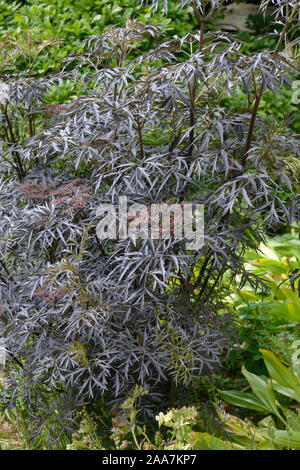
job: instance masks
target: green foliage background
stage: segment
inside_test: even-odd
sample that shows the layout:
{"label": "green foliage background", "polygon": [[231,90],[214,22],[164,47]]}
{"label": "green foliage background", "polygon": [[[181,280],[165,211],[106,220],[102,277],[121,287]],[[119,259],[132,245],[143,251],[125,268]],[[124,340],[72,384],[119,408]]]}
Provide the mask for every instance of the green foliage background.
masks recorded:
{"label": "green foliage background", "polygon": [[[24,38],[30,33],[31,39],[37,44],[44,40],[52,38],[58,38],[64,41],[55,48],[47,49],[39,55],[34,68],[36,74],[44,74],[58,70],[60,61],[69,54],[82,52],[82,41],[89,36],[100,34],[105,30],[111,27],[123,27],[129,17],[147,23],[159,23],[170,37],[174,35],[182,36],[197,29],[198,24],[190,8],[185,7],[180,11],[180,3],[175,0],[169,2],[168,18],[161,7],[154,15],[149,5],[141,5],[140,0],[63,0],[39,0],[13,1],[0,0],[0,38],[5,38],[8,34],[18,38]],[[300,106],[292,103],[292,90],[285,89],[282,94],[267,92],[262,101],[259,112],[263,117],[267,117],[271,120],[277,119],[281,121],[288,119],[290,127],[296,132],[300,132]],[[263,22],[261,14],[249,19],[251,31],[237,33],[237,37],[243,44],[242,49],[244,53],[250,53],[258,49],[271,49],[274,45],[274,38],[268,36],[257,44],[257,36]],[[61,88],[54,88],[53,94],[48,100],[52,103],[62,103],[76,95],[76,91],[72,82],[68,82]],[[247,99],[245,93],[235,94],[232,98],[227,97],[223,105],[230,107],[243,108],[247,107]],[[210,20],[207,27],[211,29],[218,29],[214,22],[223,15],[219,13]],[[20,60],[17,67],[20,71],[26,67]],[[146,48],[150,45],[145,44]]]}
{"label": "green foliage background", "polygon": [[[38,76],[56,71],[61,60],[69,54],[82,52],[82,41],[90,35],[96,35],[113,26],[124,26],[127,18],[133,18],[146,23],[160,23],[170,36],[175,35],[182,36],[197,29],[197,22],[187,7],[180,11],[177,1],[170,2],[168,19],[161,9],[153,15],[149,5],[141,6],[139,1],[135,0],[50,0],[5,1],[0,0],[0,38],[5,39],[8,35],[25,40],[29,37],[36,45],[46,39],[58,38],[64,41],[55,48],[47,49],[38,57],[33,71]],[[248,383],[240,375],[241,364],[245,364],[249,370],[258,374],[268,374],[259,349],[265,348],[274,352],[283,360],[289,362],[291,354],[289,348],[294,339],[299,339],[299,324],[291,324],[271,315],[262,299],[257,294],[251,301],[235,302],[237,317],[242,325],[240,336],[243,347],[235,351],[225,364],[226,375],[200,378],[188,398],[192,402],[211,401],[213,405],[218,399],[218,388],[227,388],[240,389]],[[300,132],[300,106],[292,103],[292,90],[284,90],[283,94],[267,92],[262,100],[259,113],[271,122],[275,120],[283,121],[289,119],[289,125],[295,132]],[[46,98],[49,103],[63,103],[75,97],[78,91],[73,83],[67,80],[63,87],[53,87],[53,92]],[[237,35],[243,42],[243,51],[247,53],[257,50],[255,22],[253,26],[253,32],[244,32]],[[242,109],[247,107],[247,96],[241,92],[225,98],[222,104],[231,108]],[[271,38],[266,38],[259,48],[266,49],[272,48],[273,43]],[[17,65],[18,71],[25,70],[25,64],[20,60]],[[215,17],[208,26],[215,29]],[[180,437],[184,444],[190,438],[188,433],[188,438]],[[280,307],[284,300],[275,298]],[[243,410],[243,417],[252,415]],[[289,274],[288,263],[284,260],[287,265],[286,278]],[[269,274],[275,276],[270,267]],[[160,438],[160,434],[156,439],[156,446]],[[274,301],[273,297],[264,299]],[[101,448],[102,442],[95,448]],[[88,430],[89,439],[92,433]],[[237,409],[234,414],[240,414]]]}

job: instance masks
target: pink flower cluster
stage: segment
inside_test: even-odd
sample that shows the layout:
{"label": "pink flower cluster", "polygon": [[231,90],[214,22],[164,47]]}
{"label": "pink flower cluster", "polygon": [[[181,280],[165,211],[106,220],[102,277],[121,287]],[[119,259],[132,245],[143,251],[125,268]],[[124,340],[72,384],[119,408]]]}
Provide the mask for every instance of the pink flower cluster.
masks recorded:
{"label": "pink flower cluster", "polygon": [[1,300],[0,303],[0,318],[6,310],[6,308],[3,302]]}
{"label": "pink flower cluster", "polygon": [[19,191],[24,198],[30,200],[49,200],[51,197],[55,206],[62,205],[68,206],[68,212],[71,213],[84,208],[92,199],[92,193],[91,188],[87,185],[79,185],[80,179],[76,179],[68,183],[67,183],[55,189],[50,187],[47,183],[31,181],[29,180],[19,185]]}
{"label": "pink flower cluster", "polygon": [[41,288],[39,288],[35,290],[34,295],[40,297],[47,303],[51,305],[56,303],[59,300],[63,298],[67,294],[68,290],[67,288],[62,287],[54,291],[49,288],[45,287]]}

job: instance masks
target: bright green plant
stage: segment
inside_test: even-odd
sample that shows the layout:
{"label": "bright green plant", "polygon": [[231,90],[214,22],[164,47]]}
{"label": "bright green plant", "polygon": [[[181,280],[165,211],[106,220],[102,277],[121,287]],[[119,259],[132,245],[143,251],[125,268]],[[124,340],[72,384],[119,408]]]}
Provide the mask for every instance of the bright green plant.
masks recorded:
{"label": "bright green plant", "polygon": [[260,252],[248,251],[246,255],[245,267],[255,274],[263,275],[267,281],[269,289],[267,294],[260,291],[255,292],[249,284],[237,293],[229,297],[229,303],[239,311],[249,307],[253,310],[258,309],[284,323],[296,323],[300,321],[299,273],[300,253],[300,241],[296,229],[295,231],[269,239],[265,244],[260,244]]}
{"label": "bright green plant", "polygon": [[67,450],[102,450],[103,446],[102,442],[97,433],[97,423],[85,409],[81,414],[81,419],[79,428],[77,432],[73,434],[72,438],[72,442],[66,446]]}
{"label": "bright green plant", "polygon": [[16,424],[15,413],[11,410],[6,410],[0,414],[0,450],[24,450],[26,447],[25,442]]}
{"label": "bright green plant", "polygon": [[[186,364],[174,359],[189,347],[193,352],[192,373],[196,374],[223,354],[226,335],[213,336],[219,305],[219,283],[228,266],[235,272],[243,272],[242,258],[245,247],[255,245],[247,236],[236,239],[236,234],[252,234],[260,223],[261,210],[266,217],[266,203],[270,208],[270,218],[279,218],[273,207],[276,201],[279,217],[290,192],[287,184],[285,200],[277,202],[277,185],[282,191],[282,178],[273,182],[273,173],[277,176],[297,146],[278,148],[278,161],[270,162],[264,147],[268,126],[255,128],[257,111],[265,89],[279,85],[286,66],[285,55],[279,62],[278,53],[285,36],[280,34],[274,53],[251,58],[251,69],[247,55],[243,58],[234,44],[227,50],[218,49],[217,61],[211,60],[216,44],[205,31],[207,17],[204,11],[200,24],[199,37],[191,37],[191,58],[185,63],[181,62],[189,44],[178,50],[178,63],[165,64],[169,79],[165,82],[164,69],[147,69],[139,82],[135,80],[125,87],[133,61],[137,77],[146,56],[135,62],[135,55],[116,69],[115,50],[123,60],[125,55],[124,34],[134,38],[141,25],[128,21],[125,31],[114,28],[99,40],[109,53],[98,71],[102,87],[67,106],[45,109],[45,129],[34,137],[33,115],[38,114],[37,103],[43,103],[32,75],[36,70],[45,71],[39,48],[29,46],[40,43],[38,34],[24,43],[27,48],[23,65],[30,73],[21,82],[32,84],[34,101],[25,92],[24,105],[20,105],[17,84],[8,73],[3,86],[3,120],[6,124],[3,146],[7,152],[5,162],[14,178],[4,195],[9,224],[3,226],[3,236],[7,237],[7,251],[3,253],[8,266],[2,262],[4,280],[3,329],[9,350],[20,358],[15,361],[28,381],[23,380],[22,404],[27,392],[29,407],[33,398],[41,408],[41,425],[36,420],[29,429],[43,449],[44,430],[51,431],[62,442],[59,425],[63,420],[67,432],[77,407],[110,392],[122,399],[133,383],[156,384],[166,379],[182,378],[178,364],[185,372]],[[151,198],[143,200],[147,203],[166,189],[165,195],[178,198],[177,187],[194,200],[195,190],[208,200],[208,219],[211,227],[209,243],[202,253],[190,259],[180,247],[168,257],[161,255],[160,246],[150,257],[148,249],[131,257],[133,247],[124,244],[121,258],[118,246],[114,252],[110,245],[100,246],[94,232],[96,209],[107,198],[108,188],[123,190],[122,173],[125,181],[132,177],[136,187],[127,189],[139,198],[149,192]],[[229,90],[233,84],[243,83],[249,95],[248,115],[229,114],[215,107],[215,86],[219,85],[223,95],[225,79],[220,79],[220,70],[224,70]],[[118,422],[113,433],[115,445],[120,448],[124,432],[131,432],[135,448],[142,447],[136,435],[142,433],[134,423],[129,430]],[[32,216],[45,201],[51,199],[55,216],[40,223],[33,222]],[[154,147],[149,145],[149,135],[156,126],[165,131],[163,143]],[[171,278],[180,279],[180,289],[169,295],[167,282]],[[90,49],[81,57],[83,66],[95,59],[94,51]],[[77,168],[86,176],[86,184],[76,188]],[[163,330],[165,343],[175,340],[171,351],[161,346],[159,333]],[[262,72],[266,66],[275,71],[277,60],[280,73],[272,78]],[[29,136],[25,135],[19,124],[24,115],[28,118]],[[52,178],[47,187],[44,179],[34,182],[38,171]],[[11,380],[12,398],[19,393],[19,384]],[[119,86],[110,79],[120,73],[125,81]],[[194,266],[198,261],[202,264],[196,278],[192,275]],[[53,402],[44,406],[44,396],[50,392]],[[128,420],[133,424],[137,409],[131,409]],[[259,145],[263,145],[264,160],[255,160],[261,154]],[[31,200],[32,213],[23,212]],[[269,144],[271,157],[277,143]],[[256,203],[252,221],[247,217]],[[81,191],[79,200],[73,196],[74,191]],[[13,91],[8,102],[8,83]],[[248,72],[252,87],[244,80]],[[172,107],[162,109],[161,100]],[[195,184],[185,189],[193,176]],[[35,184],[41,184],[42,193],[36,190]],[[211,298],[218,300],[216,310],[212,303]],[[43,109],[37,123],[44,121]],[[153,151],[158,162],[152,166]],[[127,168],[129,148],[132,160]],[[33,245],[29,252],[28,233]],[[161,60],[161,49],[157,49],[157,58]],[[166,180],[162,174],[162,168],[167,169]],[[192,76],[186,77],[192,63]],[[266,202],[269,184],[272,190]],[[24,256],[32,261],[24,265]],[[70,207],[60,207],[67,200]],[[13,213],[14,226],[8,218]],[[179,436],[185,449],[184,436]],[[213,88],[206,92],[206,83]],[[66,175],[59,172],[63,165]],[[21,181],[16,188],[15,178]],[[51,121],[47,116],[52,109]],[[84,242],[78,241],[80,233]]]}
{"label": "bright green plant", "polygon": [[[287,407],[280,403],[276,393],[287,397],[300,403],[300,363],[297,359],[290,368],[286,367],[271,351],[261,350],[266,367],[270,377],[259,376],[248,371],[243,366],[242,371],[251,388],[251,392],[226,391],[222,391],[221,395],[225,400],[234,405],[253,410],[263,414],[272,413],[284,424],[286,424],[283,414]],[[293,359],[299,357],[294,354]]]}
{"label": "bright green plant", "polygon": [[[249,420],[243,420],[235,416],[220,411],[219,415],[223,425],[224,429],[227,434],[223,441],[218,438],[219,445],[223,446],[218,450],[269,450],[292,449],[299,449],[300,441],[300,416],[293,412],[288,411],[285,415],[289,417],[288,425],[286,430],[281,430],[277,429],[271,416],[264,418],[256,425]],[[206,433],[197,433],[195,436],[199,441],[205,439],[207,443],[213,437]]]}
{"label": "bright green plant", "polygon": [[233,292],[227,298],[229,306],[235,311],[237,323],[240,327],[238,335],[239,339],[239,348],[235,349],[224,364],[226,370],[234,373],[239,372],[241,365],[245,364],[248,371],[266,375],[267,371],[259,349],[268,349],[288,362],[291,362],[291,344],[299,335],[298,323],[300,319],[300,308],[298,268],[300,261],[300,241],[298,237],[298,230],[296,225],[291,232],[267,239],[265,243],[260,245],[260,252],[247,251],[245,257],[245,268],[257,275],[261,275],[266,281],[268,291],[257,290],[247,282],[238,294],[232,285]]}
{"label": "bright green plant", "polygon": [[292,410],[289,405],[291,400],[299,402],[300,398],[300,372],[299,349],[300,341],[295,341],[292,345],[292,366],[288,369],[272,352],[264,350],[261,351],[269,377],[261,376],[251,373],[243,367],[242,372],[249,384],[251,392],[239,392],[234,390],[221,392],[222,399],[231,404],[249,410],[255,411],[255,419],[260,414],[268,415],[255,424],[247,418],[243,420],[226,412],[222,404],[217,411],[227,436],[223,440],[208,433],[195,433],[195,437],[201,442],[205,442],[208,446],[211,441],[218,444],[220,450],[231,449],[258,450],[300,449],[300,416],[298,412]]}
{"label": "bright green plant", "polygon": [[[300,401],[300,372],[299,349],[299,341],[295,341],[292,346],[294,350],[292,357],[292,366],[287,368],[271,351],[260,350],[270,377],[261,376],[251,373],[243,367],[242,372],[249,384],[252,392],[224,391],[220,392],[222,398],[233,405],[255,411],[257,414],[274,415],[257,423],[264,435],[264,439],[271,440],[275,446],[296,449],[300,449],[300,415],[290,410],[290,403],[296,401],[299,405]],[[272,436],[266,436],[270,432]]]}
{"label": "bright green plant", "polygon": [[[10,35],[19,39],[27,36],[29,31],[37,45],[43,40],[58,38],[63,40],[61,47],[55,50],[47,51],[40,55],[35,65],[35,72],[42,73],[56,70],[58,62],[71,53],[83,53],[82,40],[88,36],[100,34],[109,27],[123,26],[128,18],[133,18],[146,23],[160,23],[169,34],[185,35],[198,25],[192,12],[185,10],[181,12],[177,2],[170,2],[170,17],[166,18],[161,10],[157,11],[153,17],[150,5],[141,6],[141,2],[134,0],[118,0],[114,2],[107,0],[28,0],[23,6],[18,2],[9,3],[3,0],[0,3],[0,36],[4,37]],[[22,63],[17,64],[22,68]]]}
{"label": "bright green plant", "polygon": [[159,427],[164,426],[168,429],[168,442],[163,441],[162,445],[164,450],[191,450],[193,447],[191,436],[192,431],[197,422],[198,416],[198,412],[196,408],[191,406],[186,408],[185,406],[179,409],[172,408],[166,413],[160,412],[156,419],[158,421]]}

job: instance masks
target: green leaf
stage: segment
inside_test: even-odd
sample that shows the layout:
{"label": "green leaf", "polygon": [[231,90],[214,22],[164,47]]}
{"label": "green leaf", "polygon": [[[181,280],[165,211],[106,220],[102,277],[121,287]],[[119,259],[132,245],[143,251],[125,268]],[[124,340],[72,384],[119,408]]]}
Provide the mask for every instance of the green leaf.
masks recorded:
{"label": "green leaf", "polygon": [[288,427],[293,431],[295,431],[300,432],[300,415],[290,410],[287,410],[285,414],[287,421]]}
{"label": "green leaf", "polygon": [[272,273],[280,275],[281,274],[285,274],[287,271],[287,266],[283,263],[279,261],[268,259],[263,259],[263,258],[253,262],[253,264],[263,270],[267,270]]}
{"label": "green leaf", "polygon": [[274,390],[280,394],[281,394],[297,401],[298,401],[298,395],[296,391],[290,388],[282,386],[282,385],[274,381],[273,384],[273,386]]}
{"label": "green leaf", "polygon": [[233,405],[254,410],[263,413],[269,412],[269,409],[263,405],[263,403],[252,393],[248,393],[231,390],[232,391],[220,391],[222,398],[229,403]]}
{"label": "green leaf", "polygon": [[296,431],[292,431],[276,430],[275,432],[274,430],[274,435],[273,439],[276,444],[280,446],[282,446],[288,449],[291,449],[300,450],[300,432]]}
{"label": "green leaf", "polygon": [[255,394],[264,407],[270,412],[274,414],[281,420],[284,422],[277,406],[276,401],[275,395],[270,381],[260,376],[254,374],[247,371],[243,365],[242,372],[248,381],[254,394]]}
{"label": "green leaf", "polygon": [[[196,450],[224,450],[229,448],[233,449],[233,445],[229,443],[227,444],[218,438],[215,438],[214,436],[207,433],[194,432],[193,434],[192,432],[192,439],[195,440],[195,444],[193,441],[193,448],[195,447]],[[242,446],[238,446],[238,448],[242,450]]]}
{"label": "green leaf", "polygon": [[300,401],[300,384],[297,378],[292,371],[282,364],[276,357],[272,352],[265,350],[259,350],[263,356],[265,364],[271,378],[276,381],[280,385],[286,388],[294,391],[293,397]]}

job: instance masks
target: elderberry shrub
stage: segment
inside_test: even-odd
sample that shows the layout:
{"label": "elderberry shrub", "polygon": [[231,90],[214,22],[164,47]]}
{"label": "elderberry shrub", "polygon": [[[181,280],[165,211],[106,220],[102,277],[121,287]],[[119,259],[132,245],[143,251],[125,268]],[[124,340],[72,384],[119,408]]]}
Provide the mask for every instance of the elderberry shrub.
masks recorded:
{"label": "elderberry shrub", "polygon": [[[241,44],[225,32],[206,31],[207,21],[221,5],[220,0],[182,1],[182,7],[192,7],[200,32],[165,40],[160,26],[128,20],[124,28],[112,28],[100,35],[87,38],[83,45],[83,52],[66,58],[59,73],[38,78],[31,70],[42,47],[30,48],[14,39],[5,38],[1,44],[0,80],[1,154],[0,230],[1,234],[0,283],[0,335],[4,339],[7,352],[6,386],[1,401],[11,406],[21,403],[28,411],[28,432],[38,447],[44,445],[40,435],[47,435],[47,447],[62,446],[76,424],[76,410],[102,400],[116,407],[138,384],[148,391],[141,404],[145,412],[151,412],[156,400],[162,400],[162,385],[170,382],[172,395],[177,383],[188,385],[194,377],[213,369],[230,350],[234,335],[234,321],[222,301],[233,279],[239,278],[241,287],[248,281],[254,287],[265,286],[264,280],[245,269],[242,256],[249,247],[256,248],[269,230],[299,219],[297,200],[297,175],[299,171],[299,138],[281,123],[271,123],[259,115],[259,103],[267,90],[274,92],[290,86],[299,65],[290,25],[299,22],[299,2],[273,0],[274,34],[278,36],[275,50],[247,55],[240,52]],[[116,207],[120,196],[127,196],[129,204],[176,203],[190,202],[204,204],[205,224],[204,245],[197,250],[188,250],[183,239],[97,239],[97,207],[108,203]],[[62,104],[47,104],[47,96],[56,84],[60,85],[70,79],[81,92],[77,98]],[[222,108],[221,99],[237,90],[245,90],[249,106],[244,109]],[[142,55],[138,49],[148,36],[155,39],[155,47]],[[20,55],[27,65],[27,72],[17,73],[14,68]],[[269,4],[263,0],[261,7],[264,12]],[[285,25],[276,34],[276,23]],[[167,0],[163,0],[163,6],[167,14]],[[157,0],[152,7],[161,8]],[[55,45],[48,41],[43,47]]]}

